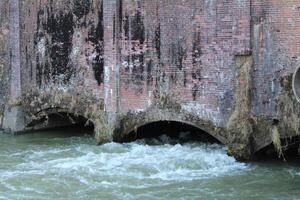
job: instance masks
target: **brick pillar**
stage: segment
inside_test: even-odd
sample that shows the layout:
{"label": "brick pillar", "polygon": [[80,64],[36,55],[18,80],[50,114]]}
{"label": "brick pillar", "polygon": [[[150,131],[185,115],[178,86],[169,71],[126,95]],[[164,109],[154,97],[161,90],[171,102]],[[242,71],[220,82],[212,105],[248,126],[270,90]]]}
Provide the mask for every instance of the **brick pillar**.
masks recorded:
{"label": "brick pillar", "polygon": [[103,5],[104,25],[104,49],[105,67],[104,71],[105,75],[104,82],[104,94],[105,110],[109,113],[117,113],[119,110],[119,76],[120,58],[119,37],[120,33],[119,16],[118,10],[121,5],[119,0],[103,0]]}
{"label": "brick pillar", "polygon": [[24,124],[24,115],[23,108],[19,104],[19,96],[20,98],[22,93],[21,88],[21,75],[20,52],[20,15],[19,0],[9,0],[9,51],[10,59],[9,57],[10,65],[10,75],[9,79],[10,85],[10,102],[6,105],[3,122],[3,128],[8,131],[14,132],[23,131],[25,127]]}
{"label": "brick pillar", "polygon": [[10,64],[11,69],[10,86],[10,94],[11,98],[15,99],[21,96],[21,77],[20,56],[20,21],[19,17],[20,15],[19,4],[19,0],[10,0],[9,3],[9,27],[10,31],[9,36],[9,42]]}

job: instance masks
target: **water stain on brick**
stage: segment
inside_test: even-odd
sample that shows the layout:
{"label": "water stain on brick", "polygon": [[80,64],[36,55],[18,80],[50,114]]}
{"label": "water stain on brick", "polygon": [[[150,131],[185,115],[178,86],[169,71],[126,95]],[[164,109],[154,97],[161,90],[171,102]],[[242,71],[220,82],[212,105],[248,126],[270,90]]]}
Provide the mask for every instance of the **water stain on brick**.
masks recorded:
{"label": "water stain on brick", "polygon": [[195,69],[197,70],[193,70],[192,74],[192,78],[195,80],[199,80],[200,82],[201,78],[201,69]]}
{"label": "water stain on brick", "polygon": [[74,71],[73,67],[68,65],[69,61],[69,56],[71,52],[72,48],[72,39],[74,31],[73,24],[73,13],[66,13],[60,12],[58,16],[54,16],[52,13],[48,19],[48,24],[47,28],[48,33],[52,36],[51,42],[52,46],[50,51],[50,55],[52,67],[52,78],[62,75],[64,75],[63,82],[68,82],[72,75]]}
{"label": "water stain on brick", "polygon": [[123,24],[124,34],[127,40],[129,39],[129,28],[130,24],[129,19],[130,21],[129,16],[127,13],[124,17],[123,22],[124,26]]}
{"label": "water stain on brick", "polygon": [[160,25],[161,27],[160,22],[156,28],[155,33],[155,46],[157,53],[159,61],[161,58],[161,40],[160,42],[161,38],[161,29]]}
{"label": "water stain on brick", "polygon": [[117,33],[116,32],[116,16],[114,13],[113,18],[113,44],[115,44],[116,40]]}
{"label": "water stain on brick", "polygon": [[183,84],[185,88],[187,85],[187,73],[185,70],[183,73]]}
{"label": "water stain on brick", "polygon": [[132,16],[127,15],[129,14],[125,14],[124,19],[122,18],[124,23],[123,27],[124,31],[124,34],[127,40],[131,39],[133,41],[139,41],[140,44],[143,44],[145,40],[145,29],[143,21],[143,18],[140,11],[137,10],[135,14]]}
{"label": "water stain on brick", "polygon": [[88,14],[90,10],[91,2],[90,0],[74,0],[74,6],[73,13],[78,17],[76,18],[80,19],[84,16]]}
{"label": "water stain on brick", "polygon": [[153,61],[151,60],[147,62],[147,85],[152,85],[153,81],[152,71],[153,67]]}
{"label": "water stain on brick", "polygon": [[104,57],[103,59],[104,49],[103,44],[104,40],[104,36],[103,19],[103,2],[102,2],[100,11],[98,13],[98,23],[96,27],[93,24],[91,27],[89,31],[88,40],[89,41],[92,43],[95,49],[97,54],[92,63],[95,78],[97,81],[98,85],[100,85],[104,80]]}
{"label": "water stain on brick", "polygon": [[118,9],[119,15],[119,28],[120,32],[122,32],[122,28],[123,24],[122,26],[123,22],[123,1],[121,0],[119,0],[119,9],[118,7],[119,11]]}
{"label": "water stain on brick", "polygon": [[131,38],[133,40],[137,40],[141,43],[139,44],[143,44],[145,39],[145,30],[144,26],[143,19],[142,15],[140,11],[137,11],[133,17],[132,16]]}
{"label": "water stain on brick", "polygon": [[132,57],[133,67],[132,72],[134,79],[142,81],[144,80],[144,75],[143,77],[144,69],[144,64],[143,66],[144,60],[144,54],[139,54],[137,55],[136,54],[132,55]]}
{"label": "water stain on brick", "polygon": [[199,90],[197,84],[194,84],[192,88],[192,91],[193,101],[196,101],[197,99],[198,94]]}
{"label": "water stain on brick", "polygon": [[193,61],[193,66],[195,66],[199,64],[201,64],[201,62],[200,58],[202,54],[201,45],[201,36],[199,32],[195,32],[193,38],[194,36],[193,49],[192,59]]}
{"label": "water stain on brick", "polygon": [[129,55],[126,55],[123,60],[125,60],[127,64],[124,70],[128,73],[132,72],[127,79],[131,80],[126,80],[127,88],[129,87],[137,93],[143,93],[143,85],[144,85],[143,81],[147,80],[147,84],[150,84],[151,80],[151,72],[152,62],[145,62],[145,54],[142,50],[145,39],[145,29],[141,12],[138,10],[136,10],[134,15],[130,15],[126,12],[123,16],[123,9],[119,9],[119,10],[121,16],[119,16],[122,22],[120,25],[121,28],[123,28],[125,40],[132,44],[131,45],[129,51]]}
{"label": "water stain on brick", "polygon": [[171,46],[170,52],[172,60],[172,64],[178,68],[180,70],[182,70],[184,66],[183,67],[183,63],[187,56],[187,51],[185,47],[185,42],[183,40],[179,40],[179,41],[173,43]]}
{"label": "water stain on brick", "polygon": [[50,80],[51,79],[56,80],[59,76],[65,84],[66,82],[67,84],[74,72],[74,67],[69,65],[69,56],[72,50],[72,40],[74,32],[74,23],[73,14],[69,12],[60,11],[54,14],[51,1],[49,6],[46,6],[44,11],[41,7],[38,13],[37,22],[37,32],[35,36],[35,43],[36,49],[39,49],[38,45],[40,41],[44,41],[43,45],[45,49],[45,54],[47,54],[47,58],[41,58],[38,56],[36,57],[37,67],[37,81],[40,86],[42,83],[42,79]]}

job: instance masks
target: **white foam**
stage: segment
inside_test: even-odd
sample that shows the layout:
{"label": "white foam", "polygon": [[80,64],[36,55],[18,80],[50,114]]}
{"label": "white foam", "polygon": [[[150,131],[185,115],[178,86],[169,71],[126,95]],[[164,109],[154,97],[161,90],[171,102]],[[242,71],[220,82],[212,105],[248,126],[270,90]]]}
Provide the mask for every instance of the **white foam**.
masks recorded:
{"label": "white foam", "polygon": [[[18,164],[5,171],[0,170],[0,181],[5,182],[18,178],[38,177],[39,180],[45,184],[52,183],[70,185],[66,180],[72,181],[84,188],[83,193],[94,190],[109,189],[124,188],[124,187],[133,189],[150,187],[157,182],[162,185],[169,181],[174,181],[176,182],[198,180],[221,176],[231,175],[247,168],[247,164],[239,163],[233,158],[228,156],[223,146],[219,145],[194,144],[180,145],[161,144],[161,142],[170,142],[170,138],[163,137],[156,141],[156,145],[148,145],[143,141],[139,141],[127,144],[121,144],[111,143],[100,146],[81,144],[77,145],[73,144],[68,146],[42,149],[44,148],[37,149],[33,152],[24,152],[24,162]],[[34,186],[27,185],[21,189],[25,191],[35,190]],[[13,185],[9,190],[14,190]],[[40,193],[44,192],[39,190]],[[9,187],[10,185],[4,186]]]}

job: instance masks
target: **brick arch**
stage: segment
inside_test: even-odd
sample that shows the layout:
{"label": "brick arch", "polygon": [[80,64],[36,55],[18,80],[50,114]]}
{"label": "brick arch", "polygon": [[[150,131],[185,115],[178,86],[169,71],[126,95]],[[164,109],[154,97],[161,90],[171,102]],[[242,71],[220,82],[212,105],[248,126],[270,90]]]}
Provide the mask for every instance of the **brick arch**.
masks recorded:
{"label": "brick arch", "polygon": [[123,142],[128,135],[139,128],[147,125],[152,123],[161,122],[167,122],[182,123],[183,125],[187,125],[198,129],[206,133],[214,138],[218,141],[223,144],[228,144],[227,131],[222,128],[216,126],[210,121],[202,119],[197,116],[190,113],[186,113],[167,110],[154,109],[154,110],[136,113],[131,113],[126,115],[121,118],[119,126],[116,130],[113,137],[115,142]]}
{"label": "brick arch", "polygon": [[[83,113],[75,113],[71,111],[67,108],[57,107],[51,107],[40,110],[33,115],[32,115],[30,119],[27,120],[26,127],[29,129],[40,129],[55,128],[59,127],[76,125],[85,123],[88,125],[93,125],[93,122],[86,118]],[[52,120],[55,119],[57,120]]]}

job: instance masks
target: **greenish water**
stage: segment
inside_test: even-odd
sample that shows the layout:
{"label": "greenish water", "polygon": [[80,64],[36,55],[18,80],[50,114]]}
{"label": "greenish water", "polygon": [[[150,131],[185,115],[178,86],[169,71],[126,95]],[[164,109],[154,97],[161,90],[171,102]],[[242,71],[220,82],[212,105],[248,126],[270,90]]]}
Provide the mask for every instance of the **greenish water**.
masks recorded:
{"label": "greenish water", "polygon": [[153,140],[151,145],[142,140],[127,144],[120,144],[112,143],[101,146],[96,146],[95,142],[91,136],[71,136],[62,131],[54,131],[14,136],[0,134],[0,199],[138,199],[202,199],[206,200],[215,199],[229,200],[236,199],[274,199],[283,200],[300,199],[300,162],[288,162],[270,161],[255,163],[240,163],[227,155],[224,147],[220,145],[209,145],[197,143],[170,145]]}

